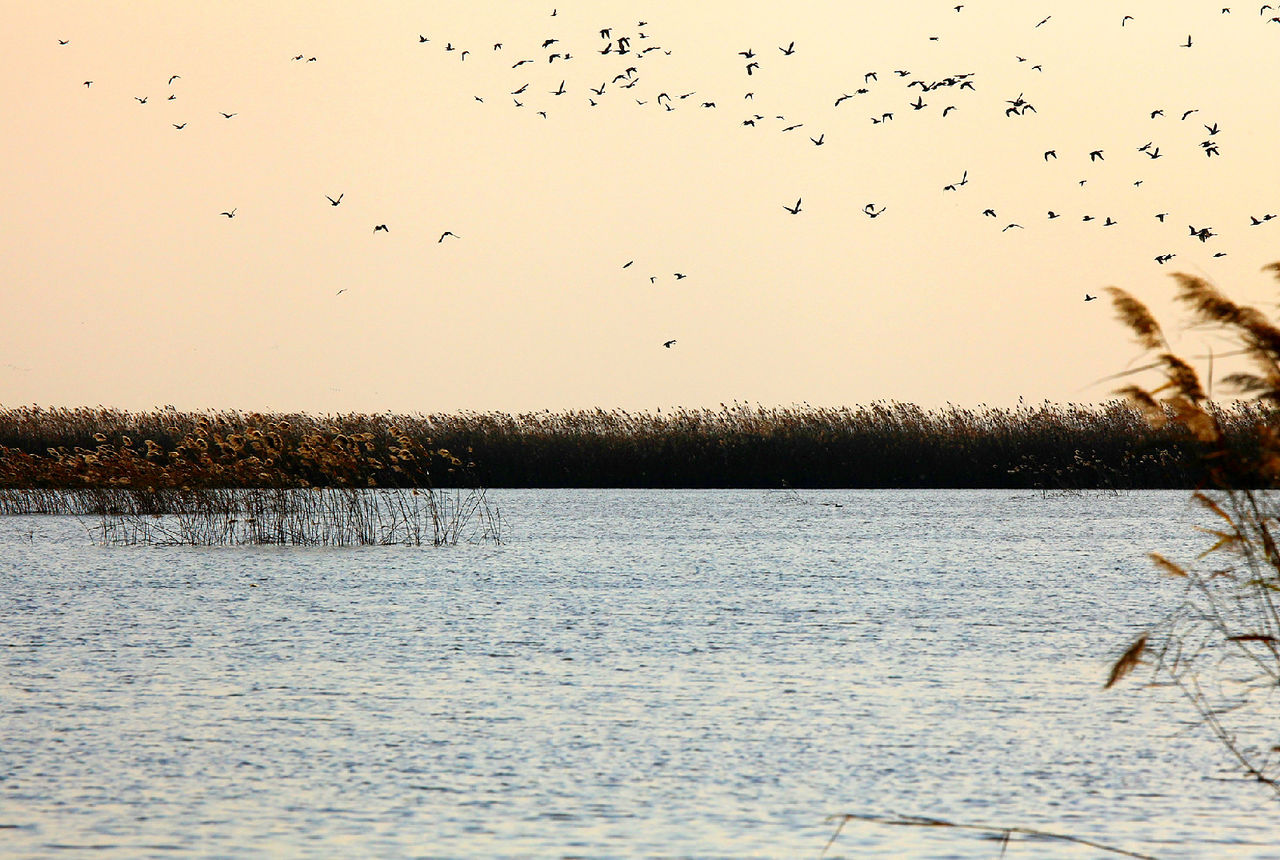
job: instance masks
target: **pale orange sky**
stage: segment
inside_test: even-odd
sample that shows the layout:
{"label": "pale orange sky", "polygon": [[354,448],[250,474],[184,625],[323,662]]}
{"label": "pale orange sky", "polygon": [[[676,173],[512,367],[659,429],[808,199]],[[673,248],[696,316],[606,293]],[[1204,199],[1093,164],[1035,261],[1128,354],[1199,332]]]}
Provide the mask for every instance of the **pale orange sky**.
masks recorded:
{"label": "pale orange sky", "polygon": [[[128,3],[21,3],[6,15],[0,88],[6,127],[0,236],[5,314],[0,315],[0,403],[339,411],[422,411],[713,406],[721,402],[834,405],[893,399],[931,405],[1106,400],[1114,383],[1094,384],[1138,355],[1105,301],[1082,301],[1113,283],[1166,310],[1172,270],[1208,274],[1234,296],[1271,305],[1274,284],[1258,270],[1280,256],[1280,218],[1252,227],[1249,217],[1280,212],[1280,159],[1276,159],[1280,26],[1252,7],[1160,2],[946,2],[753,4],[746,3],[545,3]],[[1178,348],[1199,354],[1214,343],[1163,313]],[[974,89],[912,87],[969,72]],[[597,52],[625,34],[631,54]],[[1036,112],[1005,116],[1020,93]],[[1209,243],[1189,237],[1188,225],[1214,228]],[[1222,155],[1208,158],[1200,142],[1212,139]],[[746,75],[747,48],[761,67]],[[1161,158],[1137,151],[1150,140]]]}

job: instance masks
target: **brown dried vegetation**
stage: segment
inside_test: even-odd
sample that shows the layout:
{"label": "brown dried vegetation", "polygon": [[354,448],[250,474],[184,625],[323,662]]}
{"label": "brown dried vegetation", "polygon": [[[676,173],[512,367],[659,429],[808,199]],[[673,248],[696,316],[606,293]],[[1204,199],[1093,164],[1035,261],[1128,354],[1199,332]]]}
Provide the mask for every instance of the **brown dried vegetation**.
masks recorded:
{"label": "brown dried vegetation", "polygon": [[[1273,740],[1276,716],[1274,692],[1280,684],[1280,553],[1276,545],[1280,511],[1273,492],[1280,468],[1280,328],[1255,308],[1235,304],[1204,278],[1178,274],[1176,299],[1188,310],[1191,324],[1228,337],[1253,370],[1226,375],[1222,382],[1255,399],[1248,445],[1231,438],[1243,428],[1225,426],[1220,412],[1210,405],[1198,376],[1188,363],[1170,354],[1164,338],[1147,309],[1123,290],[1111,289],[1118,316],[1148,349],[1163,350],[1146,369],[1160,370],[1163,379],[1151,389],[1131,385],[1124,392],[1155,421],[1181,426],[1199,442],[1203,480],[1193,498],[1206,512],[1212,525],[1202,529],[1211,542],[1194,564],[1180,565],[1155,552],[1150,555],[1159,570],[1186,583],[1184,599],[1171,613],[1137,637],[1113,665],[1105,686],[1111,687],[1144,663],[1151,669],[1153,682],[1173,684],[1194,705],[1203,721],[1234,759],[1244,776],[1264,783],[1280,795],[1280,748]],[[1280,262],[1265,269],[1280,276]]]}

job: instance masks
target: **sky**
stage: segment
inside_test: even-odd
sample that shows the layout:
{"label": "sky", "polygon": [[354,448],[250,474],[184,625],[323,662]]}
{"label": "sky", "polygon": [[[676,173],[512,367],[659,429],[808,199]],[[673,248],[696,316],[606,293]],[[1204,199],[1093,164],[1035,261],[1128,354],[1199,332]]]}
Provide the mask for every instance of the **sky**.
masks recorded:
{"label": "sky", "polygon": [[589,2],[104,4],[53,0],[9,9],[0,42],[4,207],[0,208],[0,404],[339,412],[424,412],[703,407],[727,403],[834,406],[893,400],[933,407],[1107,401],[1119,382],[1099,380],[1142,362],[1102,293],[1110,284],[1129,290],[1159,313],[1174,348],[1193,357],[1230,349],[1220,337],[1185,326],[1171,302],[1173,270],[1209,277],[1232,296],[1274,311],[1275,281],[1259,270],[1279,258],[1280,182],[1274,83],[1280,70],[1280,12],[1196,2],[927,2],[863,3]]}

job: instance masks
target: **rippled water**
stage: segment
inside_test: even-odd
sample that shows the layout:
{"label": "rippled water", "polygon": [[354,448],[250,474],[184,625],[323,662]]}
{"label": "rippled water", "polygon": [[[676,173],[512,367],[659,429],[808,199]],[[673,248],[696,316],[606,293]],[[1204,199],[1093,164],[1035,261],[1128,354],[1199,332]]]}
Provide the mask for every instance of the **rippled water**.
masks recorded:
{"label": "rippled water", "polygon": [[[1101,690],[1108,665],[1138,630],[1177,598],[1177,584],[1157,577],[1143,556],[1153,548],[1183,559],[1204,548],[1183,492],[1060,497],[978,491],[541,491],[495,492],[509,528],[504,546],[344,549],[95,547],[75,518],[0,518],[0,856],[561,857],[819,857],[838,813],[918,815],[1061,832],[1162,857],[1280,856],[1276,803],[1254,786],[1229,779],[1225,757],[1167,690]],[[827,857],[998,857],[999,843],[976,833],[850,822]],[[1097,851],[1055,842],[1012,843],[1006,857],[1098,857]]]}

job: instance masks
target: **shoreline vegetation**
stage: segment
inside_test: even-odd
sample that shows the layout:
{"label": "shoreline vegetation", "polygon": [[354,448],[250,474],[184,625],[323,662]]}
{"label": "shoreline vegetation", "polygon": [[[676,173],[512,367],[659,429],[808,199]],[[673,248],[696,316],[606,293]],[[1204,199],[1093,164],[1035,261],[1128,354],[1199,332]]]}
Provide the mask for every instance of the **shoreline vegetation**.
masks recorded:
{"label": "shoreline vegetation", "polygon": [[[0,407],[0,513],[20,512],[18,498],[62,491],[144,491],[157,495],[210,490],[343,488],[351,489],[603,487],[616,488],[1004,488],[1054,491],[1198,488],[1208,480],[1204,442],[1181,421],[1150,422],[1144,406],[1118,400],[1103,404],[927,409],[891,401],[849,408],[730,406],[656,413],[595,410],[508,415],[503,413],[314,415],[178,411],[172,407],[137,413],[105,408]],[[1222,444],[1245,453],[1255,446],[1272,407],[1255,401],[1207,407],[1222,429]]]}

